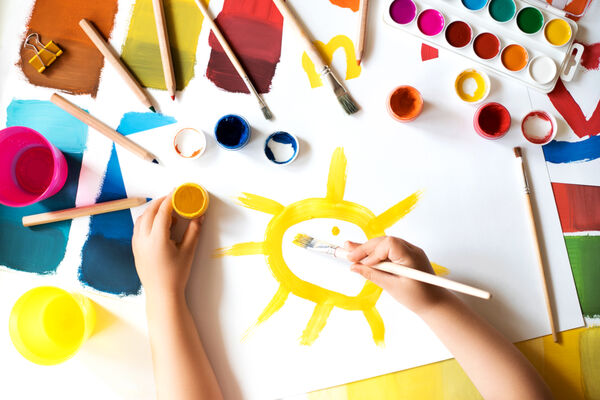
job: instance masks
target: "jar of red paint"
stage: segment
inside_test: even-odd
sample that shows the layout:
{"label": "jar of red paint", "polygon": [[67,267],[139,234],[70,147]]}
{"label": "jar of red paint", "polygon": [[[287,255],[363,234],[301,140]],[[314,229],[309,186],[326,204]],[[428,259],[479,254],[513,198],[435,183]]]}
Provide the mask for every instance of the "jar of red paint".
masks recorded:
{"label": "jar of red paint", "polygon": [[495,140],[504,136],[509,130],[511,123],[511,116],[507,109],[501,104],[495,102],[492,102],[481,105],[477,110],[473,119],[474,130],[483,138],[491,140]]}

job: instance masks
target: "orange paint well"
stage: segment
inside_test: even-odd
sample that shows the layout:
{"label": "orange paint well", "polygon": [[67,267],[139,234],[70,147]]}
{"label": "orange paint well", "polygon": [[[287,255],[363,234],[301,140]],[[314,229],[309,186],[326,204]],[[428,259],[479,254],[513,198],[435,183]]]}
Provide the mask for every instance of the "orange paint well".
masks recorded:
{"label": "orange paint well", "polygon": [[502,52],[501,56],[501,60],[504,67],[510,71],[516,72],[522,70],[527,65],[528,61],[528,53],[526,49],[519,45],[515,44],[511,44],[506,47]]}
{"label": "orange paint well", "polygon": [[388,111],[393,118],[401,122],[409,122],[413,120],[421,113],[423,106],[423,100],[419,91],[411,86],[399,86],[391,93],[388,99]]}

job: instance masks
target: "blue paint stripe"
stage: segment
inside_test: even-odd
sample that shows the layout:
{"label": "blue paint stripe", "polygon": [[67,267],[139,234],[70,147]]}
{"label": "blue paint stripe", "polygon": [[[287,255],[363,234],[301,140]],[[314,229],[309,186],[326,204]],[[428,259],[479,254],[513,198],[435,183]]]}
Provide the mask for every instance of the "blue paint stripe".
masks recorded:
{"label": "blue paint stripe", "polygon": [[584,162],[594,160],[600,158],[600,136],[592,136],[584,140],[576,142],[558,141],[555,140],[542,147],[546,161],[552,163],[558,164],[563,163]]}
{"label": "blue paint stripe", "polygon": [[117,129],[117,131],[124,135],[128,135],[164,126],[175,123],[177,121],[172,117],[156,113],[145,113],[129,112],[123,116]]}

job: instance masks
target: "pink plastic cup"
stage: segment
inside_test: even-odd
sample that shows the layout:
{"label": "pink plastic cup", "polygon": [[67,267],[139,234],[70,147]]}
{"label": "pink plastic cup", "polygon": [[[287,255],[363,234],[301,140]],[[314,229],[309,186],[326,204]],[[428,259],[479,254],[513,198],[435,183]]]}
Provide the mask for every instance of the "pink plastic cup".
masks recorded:
{"label": "pink plastic cup", "polygon": [[64,185],[68,172],[67,162],[63,154],[42,135],[36,131],[26,127],[16,126],[0,130],[0,203],[12,207],[19,207],[26,206],[45,199],[57,193]]}

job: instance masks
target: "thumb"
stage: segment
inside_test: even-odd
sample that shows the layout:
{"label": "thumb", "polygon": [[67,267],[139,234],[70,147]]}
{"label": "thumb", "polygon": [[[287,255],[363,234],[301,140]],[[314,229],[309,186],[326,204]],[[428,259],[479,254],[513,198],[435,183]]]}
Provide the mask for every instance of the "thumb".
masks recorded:
{"label": "thumb", "polygon": [[351,266],[351,271],[359,274],[368,280],[374,283],[383,289],[387,290],[392,287],[392,281],[395,277],[390,274],[359,263],[356,263]]}

